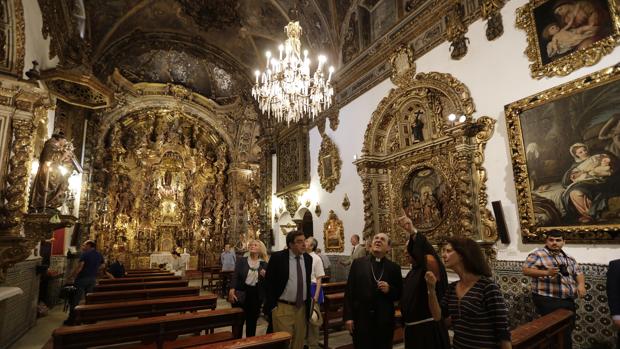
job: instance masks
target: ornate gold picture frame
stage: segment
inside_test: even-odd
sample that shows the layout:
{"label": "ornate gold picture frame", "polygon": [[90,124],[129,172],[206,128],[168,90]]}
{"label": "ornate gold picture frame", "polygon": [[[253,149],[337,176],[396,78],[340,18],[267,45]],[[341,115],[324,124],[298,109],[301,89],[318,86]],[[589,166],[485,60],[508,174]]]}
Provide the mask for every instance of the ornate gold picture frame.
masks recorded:
{"label": "ornate gold picture frame", "polygon": [[531,62],[531,76],[538,79],[553,76],[565,76],[582,67],[594,65],[605,55],[609,54],[617,45],[620,40],[620,22],[618,0],[535,0],[529,2],[517,10],[517,17],[516,26],[526,31],[527,35],[527,47],[525,52]]}
{"label": "ornate gold picture frame", "polygon": [[544,232],[551,230],[559,230],[566,233],[565,237],[568,241],[583,243],[620,243],[620,113],[618,107],[620,103],[620,64],[515,102],[505,107],[507,127],[513,165],[522,237],[524,242],[542,241]]}
{"label": "ornate gold picture frame", "polygon": [[342,222],[334,211],[330,209],[328,220],[324,224],[324,228],[323,232],[325,249],[326,252],[344,252],[344,227]]}
{"label": "ornate gold picture frame", "polygon": [[340,180],[341,174],[341,167],[342,163],[337,146],[334,143],[327,135],[323,135],[321,146],[319,152],[318,170],[321,186],[324,189],[328,192],[333,192]]}

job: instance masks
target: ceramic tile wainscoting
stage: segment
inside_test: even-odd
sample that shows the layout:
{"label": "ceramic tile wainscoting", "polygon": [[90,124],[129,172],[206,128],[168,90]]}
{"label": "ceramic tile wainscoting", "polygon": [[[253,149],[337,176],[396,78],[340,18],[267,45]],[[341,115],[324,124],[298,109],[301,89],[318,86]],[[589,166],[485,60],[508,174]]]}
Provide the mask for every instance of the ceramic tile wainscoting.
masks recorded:
{"label": "ceramic tile wainscoting", "polygon": [[5,283],[0,284],[0,287],[17,287],[21,289],[23,293],[0,302],[0,348],[7,348],[17,340],[25,333],[36,324],[39,287],[39,276],[36,272],[36,268],[40,263],[41,259],[37,257],[16,264],[12,267],[8,269]]}
{"label": "ceramic tile wainscoting", "polygon": [[[606,287],[606,278],[607,266],[595,264],[580,264],[586,276],[587,297],[576,301],[577,312],[576,317],[576,327],[573,333],[573,341],[575,349],[613,348],[615,341],[616,332],[613,327],[607,302]],[[522,275],[522,261],[496,261],[493,270],[495,279],[500,285],[509,309],[511,328],[530,321],[536,316],[530,290],[530,278]]]}

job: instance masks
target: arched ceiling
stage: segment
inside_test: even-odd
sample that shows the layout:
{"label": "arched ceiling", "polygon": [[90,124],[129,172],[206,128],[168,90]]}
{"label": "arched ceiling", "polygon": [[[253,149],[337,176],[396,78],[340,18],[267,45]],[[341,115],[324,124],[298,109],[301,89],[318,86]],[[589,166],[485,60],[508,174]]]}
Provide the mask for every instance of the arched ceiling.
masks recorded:
{"label": "arched ceiling", "polygon": [[274,50],[286,38],[283,28],[296,13],[303,27],[302,46],[309,48],[314,55],[325,54],[334,66],[338,60],[340,26],[351,1],[321,0],[302,0],[295,3],[297,12],[291,11],[292,1],[276,0],[93,0],[84,0],[87,23],[85,36],[90,45],[94,73],[104,82],[116,66],[132,82],[146,81],[181,84],[217,101],[248,93],[253,77],[253,71],[265,64],[264,54],[266,50]]}

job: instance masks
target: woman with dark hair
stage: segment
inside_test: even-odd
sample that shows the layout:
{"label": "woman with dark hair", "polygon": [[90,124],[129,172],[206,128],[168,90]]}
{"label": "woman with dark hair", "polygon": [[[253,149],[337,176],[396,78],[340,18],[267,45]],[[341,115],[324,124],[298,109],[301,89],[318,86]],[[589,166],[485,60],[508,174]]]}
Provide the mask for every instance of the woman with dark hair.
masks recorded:
{"label": "woman with dark hair", "polygon": [[436,292],[437,278],[432,272],[427,271],[425,275],[432,315],[435,321],[445,317],[447,325],[452,327],[454,332],[453,343],[453,348],[492,349],[498,348],[505,349],[511,348],[510,335],[508,320],[508,311],[499,286],[491,280],[491,270],[487,263],[482,251],[474,240],[467,238],[453,238],[448,240],[443,252],[443,257],[446,267],[451,269],[458,274],[460,280],[450,284],[441,302],[437,298]]}
{"label": "woman with dark hair", "polygon": [[435,250],[423,234],[419,233],[408,216],[404,215],[398,219],[398,225],[410,235],[407,247],[407,251],[411,259],[412,267],[404,280],[403,289],[400,305],[403,321],[405,326],[404,339],[406,349],[421,348],[434,348],[439,349],[450,348],[450,344],[447,329],[441,321],[433,318],[431,311],[427,287],[424,279],[427,272],[432,273],[438,281],[434,290],[436,299],[442,299],[448,285],[446,271]]}
{"label": "woman with dark hair", "polygon": [[256,335],[257,322],[260,312],[260,308],[265,296],[264,289],[264,279],[266,271],[268,258],[265,245],[259,240],[251,239],[248,244],[249,256],[238,259],[234,271],[228,296],[230,303],[234,306],[243,308],[246,327],[246,337],[252,337]]}

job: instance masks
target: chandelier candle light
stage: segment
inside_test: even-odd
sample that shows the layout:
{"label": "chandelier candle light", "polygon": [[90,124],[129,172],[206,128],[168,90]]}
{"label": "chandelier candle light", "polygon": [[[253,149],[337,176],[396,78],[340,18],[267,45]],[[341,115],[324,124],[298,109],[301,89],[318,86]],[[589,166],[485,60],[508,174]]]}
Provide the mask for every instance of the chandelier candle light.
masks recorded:
{"label": "chandelier candle light", "polygon": [[279,45],[279,60],[272,56],[270,51],[266,52],[267,63],[265,72],[255,71],[256,83],[252,89],[252,95],[258,101],[261,111],[269,116],[274,116],[278,121],[295,122],[299,120],[305,115],[309,115],[312,119],[322,112],[330,107],[333,94],[333,89],[330,82],[335,68],[329,67],[327,80],[324,79],[323,67],[326,61],[326,56],[318,55],[318,67],[311,77],[310,72],[310,61],[307,50],[303,50],[303,59],[301,55],[301,44],[300,40],[302,29],[298,21],[288,23],[285,29],[288,38],[283,45]]}

